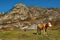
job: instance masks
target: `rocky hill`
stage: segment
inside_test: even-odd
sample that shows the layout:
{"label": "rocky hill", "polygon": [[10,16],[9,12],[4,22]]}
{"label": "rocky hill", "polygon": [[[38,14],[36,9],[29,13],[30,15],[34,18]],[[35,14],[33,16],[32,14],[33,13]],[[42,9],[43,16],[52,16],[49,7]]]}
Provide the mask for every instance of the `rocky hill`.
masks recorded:
{"label": "rocky hill", "polygon": [[[54,22],[58,20],[59,20],[60,23],[60,8],[44,8],[33,6],[24,6],[26,5],[19,3],[21,4],[16,4],[13,8],[6,13],[2,12],[0,14],[0,29],[10,29],[11,30],[16,29],[20,29],[24,27],[27,27],[27,25],[29,29],[29,27],[32,28],[32,24],[34,27],[34,23],[36,26],[36,24],[46,21],[50,21]],[[35,28],[36,28],[36,27],[35,26]]]}

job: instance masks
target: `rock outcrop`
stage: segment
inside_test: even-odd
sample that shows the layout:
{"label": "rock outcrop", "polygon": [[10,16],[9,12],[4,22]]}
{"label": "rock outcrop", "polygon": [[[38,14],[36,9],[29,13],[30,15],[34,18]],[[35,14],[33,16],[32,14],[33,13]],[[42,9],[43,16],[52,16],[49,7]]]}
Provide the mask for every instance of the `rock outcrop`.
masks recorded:
{"label": "rock outcrop", "polygon": [[[23,27],[28,26],[29,29],[29,27],[32,28],[31,26],[33,25],[36,26],[34,24],[40,23],[44,21],[53,21],[60,20],[60,9],[56,8],[43,8],[39,7],[31,6],[28,7],[20,3],[21,4],[16,4],[13,8],[6,13],[2,12],[1,14],[0,12],[0,29],[12,29],[10,30],[17,29],[21,29]],[[34,30],[34,27],[33,28]],[[35,27],[35,29],[36,29],[36,28]]]}

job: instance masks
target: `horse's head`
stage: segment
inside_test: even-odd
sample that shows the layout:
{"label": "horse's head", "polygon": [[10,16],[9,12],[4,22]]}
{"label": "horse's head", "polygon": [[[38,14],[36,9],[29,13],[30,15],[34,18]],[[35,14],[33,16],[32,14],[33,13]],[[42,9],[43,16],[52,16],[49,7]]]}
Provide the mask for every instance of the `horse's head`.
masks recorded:
{"label": "horse's head", "polygon": [[52,23],[50,22],[48,22],[49,27],[52,27]]}

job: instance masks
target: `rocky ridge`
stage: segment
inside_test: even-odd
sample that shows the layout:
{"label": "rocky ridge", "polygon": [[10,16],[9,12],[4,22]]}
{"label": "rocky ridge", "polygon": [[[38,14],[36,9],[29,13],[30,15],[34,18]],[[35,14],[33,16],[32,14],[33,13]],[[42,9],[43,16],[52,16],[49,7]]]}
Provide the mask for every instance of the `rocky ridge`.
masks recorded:
{"label": "rocky ridge", "polygon": [[[19,3],[21,4],[16,4],[13,8],[6,13],[2,12],[4,13],[0,13],[0,29],[12,29],[10,30],[16,29],[20,29],[27,26],[29,27],[27,28],[31,27],[32,28],[31,26],[35,24],[36,25],[38,23],[40,23],[46,21],[55,21],[60,20],[60,8],[39,8],[41,7],[30,6],[28,7],[23,4]],[[36,28],[37,27],[35,27],[35,28]]]}

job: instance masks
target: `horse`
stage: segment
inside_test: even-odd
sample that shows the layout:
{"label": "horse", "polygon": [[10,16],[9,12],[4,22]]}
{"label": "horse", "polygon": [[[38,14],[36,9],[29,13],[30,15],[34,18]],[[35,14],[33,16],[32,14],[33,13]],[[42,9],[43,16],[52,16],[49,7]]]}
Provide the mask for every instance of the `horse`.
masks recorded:
{"label": "horse", "polygon": [[47,33],[47,29],[48,27],[52,27],[52,26],[51,22],[45,22],[37,24],[37,34],[41,34],[41,30],[44,30],[45,33]]}

